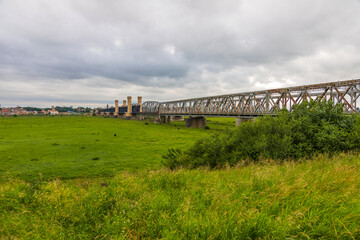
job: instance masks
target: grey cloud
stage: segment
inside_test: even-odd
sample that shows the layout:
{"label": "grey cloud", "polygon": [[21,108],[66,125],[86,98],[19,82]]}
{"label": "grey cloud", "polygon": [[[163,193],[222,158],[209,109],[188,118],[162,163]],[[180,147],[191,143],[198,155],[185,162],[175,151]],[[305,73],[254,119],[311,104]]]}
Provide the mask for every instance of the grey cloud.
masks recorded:
{"label": "grey cloud", "polygon": [[[360,33],[359,1],[353,0],[344,1],[326,0],[313,1],[307,0],[289,1],[283,0],[265,1],[267,0],[179,1],[154,0],[150,1],[136,1],[90,0],[74,1],[68,0],[53,2],[42,0],[23,1],[19,0],[1,0],[0,8],[0,83],[11,81],[33,83],[33,87],[51,85],[58,81],[59,101],[69,85],[76,85],[88,93],[81,96],[84,101],[92,96],[96,86],[104,91],[97,101],[102,102],[117,96],[106,86],[122,86],[127,83],[133,93],[140,92],[150,98],[167,99],[233,92],[262,87],[269,87],[281,84],[306,83],[354,78],[359,75]],[[34,100],[37,95],[25,94],[18,92],[18,96]],[[6,69],[11,69],[16,75],[9,74]],[[15,88],[12,96],[17,96]],[[1,84],[0,91],[5,87]]]}

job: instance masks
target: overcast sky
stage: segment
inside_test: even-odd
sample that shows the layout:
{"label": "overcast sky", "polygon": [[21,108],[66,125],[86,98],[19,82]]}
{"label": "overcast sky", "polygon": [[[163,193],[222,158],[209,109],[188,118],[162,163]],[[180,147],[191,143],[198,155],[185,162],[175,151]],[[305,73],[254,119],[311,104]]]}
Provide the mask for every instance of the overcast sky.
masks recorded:
{"label": "overcast sky", "polygon": [[160,0],[53,0],[0,0],[0,105],[5,106],[48,106],[52,105],[101,106],[113,103],[114,99],[124,100],[130,94],[136,102],[137,95],[142,95],[144,101],[151,100],[161,101],[298,85],[360,78],[360,0],[181,0],[176,1]]}

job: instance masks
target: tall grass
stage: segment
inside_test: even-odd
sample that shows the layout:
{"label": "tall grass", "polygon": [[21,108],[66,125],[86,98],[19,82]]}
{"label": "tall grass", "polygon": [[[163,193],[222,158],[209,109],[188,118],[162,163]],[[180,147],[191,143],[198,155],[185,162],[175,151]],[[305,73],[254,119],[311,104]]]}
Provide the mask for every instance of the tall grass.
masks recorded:
{"label": "tall grass", "polygon": [[165,169],[157,171],[124,172],[103,183],[101,179],[79,179],[64,181],[55,179],[49,182],[40,181],[31,183],[13,179],[0,185],[0,237],[5,238],[17,238],[32,239],[37,238],[78,239],[82,238],[113,239],[165,238],[170,239],[350,239],[360,239],[360,156],[356,154],[341,154],[335,157],[319,156],[314,159],[296,163],[288,162],[281,164],[270,163],[266,164],[254,164],[244,167],[224,169],[215,171],[201,170],[180,170],[173,172]]}

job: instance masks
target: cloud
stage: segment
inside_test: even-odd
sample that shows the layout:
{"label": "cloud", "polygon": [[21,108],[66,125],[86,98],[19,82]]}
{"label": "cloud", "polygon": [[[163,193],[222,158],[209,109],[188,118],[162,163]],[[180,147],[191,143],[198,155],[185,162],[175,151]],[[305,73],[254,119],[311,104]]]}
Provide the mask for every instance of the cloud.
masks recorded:
{"label": "cloud", "polygon": [[266,88],[359,78],[360,48],[358,44],[360,40],[360,3],[356,0],[341,1],[327,0],[312,1],[308,0],[287,1],[283,0],[253,0],[195,1],[191,0],[177,1],[154,0],[150,1],[111,0],[63,1],[53,2],[42,0],[23,1],[17,0],[1,0],[0,5],[0,77],[0,91],[9,93],[0,95],[0,102],[15,106],[19,102],[49,104],[54,102],[88,104],[103,104],[122,95],[144,95],[144,100],[165,100],[245,91]]}

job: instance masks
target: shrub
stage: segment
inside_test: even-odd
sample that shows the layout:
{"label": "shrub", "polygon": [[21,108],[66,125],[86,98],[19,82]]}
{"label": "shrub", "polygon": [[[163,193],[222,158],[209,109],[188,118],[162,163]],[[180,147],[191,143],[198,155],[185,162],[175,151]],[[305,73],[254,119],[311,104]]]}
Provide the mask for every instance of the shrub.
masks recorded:
{"label": "shrub", "polygon": [[161,162],[163,163],[162,164],[172,170],[176,168],[179,164],[178,162],[178,158],[181,153],[181,151],[180,149],[176,149],[170,148],[172,149],[169,149],[167,154],[161,156],[165,160]]}
{"label": "shrub", "polygon": [[222,134],[216,134],[200,140],[185,151],[170,149],[167,155],[163,156],[166,160],[163,164],[173,170],[178,167],[195,168],[203,166],[207,166],[211,168],[220,168],[226,165],[234,165],[241,161],[256,162],[263,158],[271,159],[280,161],[288,159],[294,160],[306,157],[313,156],[314,154],[323,153],[331,154],[342,151],[356,150],[360,148],[360,118],[356,115],[348,115],[343,113],[343,109],[341,105],[335,105],[334,107],[332,102],[320,102],[310,101],[295,106],[292,112],[285,110],[278,112],[278,117],[272,117],[268,116],[259,118],[253,123],[247,122],[242,124],[234,130],[226,132]]}

